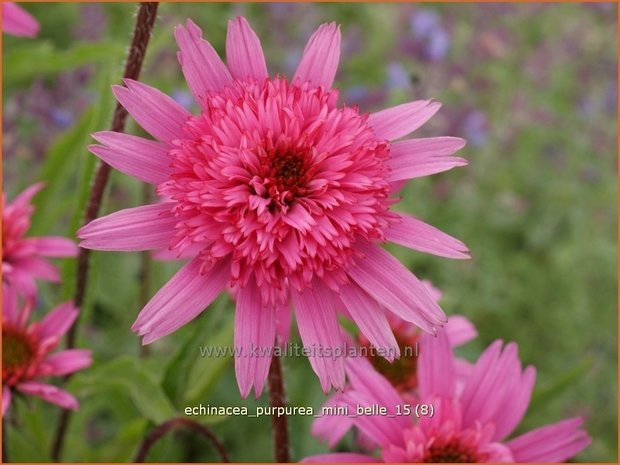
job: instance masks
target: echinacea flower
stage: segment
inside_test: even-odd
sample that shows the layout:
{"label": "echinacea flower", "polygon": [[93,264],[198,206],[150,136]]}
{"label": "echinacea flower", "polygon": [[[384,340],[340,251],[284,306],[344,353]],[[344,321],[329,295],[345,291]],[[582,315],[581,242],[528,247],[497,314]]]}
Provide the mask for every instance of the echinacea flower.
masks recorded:
{"label": "echinacea flower", "polygon": [[58,269],[48,262],[45,257],[71,257],[77,255],[77,247],[75,243],[67,238],[54,236],[36,237],[24,237],[30,226],[30,219],[35,208],[30,202],[33,196],[43,188],[43,184],[39,183],[31,186],[18,195],[12,202],[7,202],[5,194],[3,192],[2,229],[2,267],[3,283],[16,289],[17,292],[29,298],[33,298],[36,294],[35,278],[56,282],[60,279]]}
{"label": "echinacea flower", "polygon": [[49,312],[41,321],[28,324],[31,311],[29,300],[21,310],[18,305],[18,297],[14,290],[6,285],[3,290],[2,331],[2,410],[4,415],[10,403],[12,396],[16,393],[36,396],[66,409],[78,409],[78,403],[74,396],[55,386],[39,380],[51,376],[61,376],[73,373],[91,365],[91,351],[82,349],[72,349],[54,352],[63,336],[71,326],[78,314],[78,310],[70,303],[64,303]]}
{"label": "echinacea flower", "polygon": [[[367,356],[350,357],[344,362],[348,381],[343,392],[334,393],[325,403],[321,411],[334,411],[337,407],[347,404],[347,391],[359,389],[358,383],[366,383],[365,377],[355,375],[360,371],[374,371],[383,376],[390,386],[398,392],[403,403],[415,403],[418,384],[418,376],[419,346],[422,334],[417,327],[390,314],[388,318],[400,349],[400,358],[390,361],[383,357],[377,356],[368,345],[368,341],[363,335],[359,336],[361,346],[360,353]],[[348,415],[327,415],[320,416],[312,423],[312,434],[328,443],[330,447],[334,447],[354,425],[353,419]],[[453,315],[443,329],[446,334],[451,347],[457,347],[477,337],[477,331],[471,322],[463,316]],[[459,388],[462,388],[463,381],[471,370],[471,365],[465,360],[455,359]],[[422,281],[438,301],[442,293],[428,282]],[[370,442],[364,435],[358,435],[358,443],[364,447]]]}
{"label": "echinacea flower", "polygon": [[10,2],[2,2],[2,31],[10,35],[32,38],[36,36],[39,31],[39,24],[33,16],[25,10],[14,3]]}
{"label": "echinacea flower", "polygon": [[[271,356],[252,356],[252,347],[273,348],[276,338],[276,320],[284,320],[292,305],[303,344],[332,351],[344,344],[337,319],[338,307],[345,306],[361,329],[378,348],[395,345],[384,309],[431,332],[446,321],[445,315],[417,278],[380,246],[389,240],[425,252],[452,258],[469,258],[467,249],[461,242],[411,216],[391,211],[393,186],[407,179],[444,171],[467,162],[451,155],[465,144],[462,139],[446,137],[389,142],[412,133],[434,115],[441,105],[433,101],[416,101],[368,115],[355,107],[337,106],[338,92],[332,88],[340,53],[340,30],[334,23],[322,25],[310,38],[293,78],[269,77],[259,39],[243,17],[229,22],[226,49],[226,66],[192,21],[175,29],[182,70],[202,113],[193,115],[165,94],[133,79],[113,88],[116,98],[156,141],[112,132],[99,132],[93,137],[101,143],[90,150],[119,171],[156,185],[161,203],[123,210],[93,221],[78,232],[82,247],[103,250],[132,251],[168,248],[180,254],[192,247],[199,251],[145,306],[132,328],[149,343],[171,333],[197,316],[227,287],[233,287],[236,298],[235,328],[236,372],[241,394],[246,397],[253,385],[258,396],[266,379]],[[315,353],[308,356],[324,390],[344,387],[344,360]]]}
{"label": "echinacea flower", "polygon": [[[569,459],[585,448],[591,441],[587,433],[580,428],[583,422],[582,418],[572,418],[542,427],[511,439],[506,439],[515,429],[527,410],[535,380],[535,370],[531,365],[522,370],[515,343],[504,345],[498,340],[486,349],[475,364],[461,389],[457,389],[456,364],[446,331],[438,331],[437,338],[422,335],[419,357],[417,403],[428,406],[416,421],[414,416],[415,402],[411,407],[412,415],[362,415],[352,418],[352,422],[373,444],[379,455],[373,456],[351,453],[341,455],[337,453],[308,457],[303,462],[421,462],[444,463],[509,462],[559,462]],[[342,401],[352,406],[384,405],[391,412],[404,411],[403,405],[412,402],[402,397],[385,378],[371,368],[358,363],[351,365],[351,378],[355,380],[355,388],[347,391]]]}
{"label": "echinacea flower", "polygon": [[[393,360],[389,357],[383,357],[377,356],[376,351],[368,350],[374,347],[371,341],[362,333],[358,333],[358,343],[367,349],[367,353],[371,354],[369,360],[375,369],[389,380],[392,386],[403,393],[409,392],[417,387],[417,350],[411,350],[412,348],[417,349],[422,333],[417,326],[406,321],[393,314],[387,314],[388,323],[396,341],[401,356]],[[477,336],[477,331],[471,322],[465,317],[458,315],[452,315],[444,328],[447,332],[451,346],[457,347],[468,342]],[[433,299],[439,303],[442,293],[427,280],[421,281]],[[409,356],[403,353],[405,348],[409,348]]]}

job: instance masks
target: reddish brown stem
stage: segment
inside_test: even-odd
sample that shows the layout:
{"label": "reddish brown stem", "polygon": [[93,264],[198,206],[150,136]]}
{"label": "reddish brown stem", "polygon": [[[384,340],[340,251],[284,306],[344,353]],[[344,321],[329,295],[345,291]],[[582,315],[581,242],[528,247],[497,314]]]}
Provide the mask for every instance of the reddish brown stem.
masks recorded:
{"label": "reddish brown stem", "polygon": [[[150,2],[148,3],[140,3],[131,44],[128,53],[123,78],[138,79],[143,63],[146,51],[157,14],[158,3]],[[100,161],[91,190],[86,209],[84,220],[84,225],[97,218],[110,171],[110,165]],[[76,289],[73,301],[76,307],[81,308],[84,303],[89,275],[90,253],[88,249],[80,248],[77,259]],[[70,417],[70,410],[62,410],[52,449],[52,457],[55,462],[59,461],[63,450],[64,440]],[[111,126],[111,130],[117,132],[123,132],[128,114],[126,110],[118,103],[115,108]],[[75,344],[78,326],[78,319],[77,319],[67,335],[67,348],[73,348]]]}
{"label": "reddish brown stem", "polygon": [[230,462],[223,444],[219,440],[206,426],[186,418],[174,418],[159,425],[148,434],[143,441],[134,459],[134,463],[143,463],[152,447],[165,435],[172,430],[184,428],[189,429],[198,433],[209,440],[217,451],[220,456],[222,462]]}
{"label": "reddish brown stem", "polygon": [[[272,424],[274,443],[274,453],[275,461],[279,463],[286,463],[290,462],[289,440],[288,433],[287,419],[285,415],[278,416],[272,415]],[[286,403],[283,377],[281,364],[279,356],[273,355],[268,376],[269,390],[269,401],[271,407],[285,407]]]}

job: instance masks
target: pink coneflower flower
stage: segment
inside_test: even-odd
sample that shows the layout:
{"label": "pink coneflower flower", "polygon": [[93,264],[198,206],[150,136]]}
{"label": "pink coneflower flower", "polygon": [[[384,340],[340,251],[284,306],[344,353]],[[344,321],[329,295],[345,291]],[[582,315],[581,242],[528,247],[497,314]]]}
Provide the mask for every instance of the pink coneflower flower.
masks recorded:
{"label": "pink coneflower flower", "polygon": [[[353,391],[364,389],[365,377],[356,375],[359,371],[378,372],[390,386],[398,392],[403,402],[416,403],[416,389],[418,385],[418,376],[419,346],[422,335],[418,328],[392,315],[389,320],[400,349],[400,358],[390,361],[378,356],[369,350],[364,350],[363,355],[370,354],[369,358],[357,357],[346,360],[345,365],[348,381],[344,391],[336,393],[327,400],[323,407],[336,407],[347,404],[347,390]],[[345,415],[325,415],[316,419],[312,425],[312,434],[326,441],[332,447],[338,443],[354,424],[353,419]],[[464,317],[458,315],[451,316],[444,328],[451,346],[457,347],[477,337],[477,331],[471,322]],[[471,365],[464,360],[456,359],[458,381],[462,390],[463,379],[471,372]],[[422,281],[439,300],[441,293],[428,282]],[[362,434],[358,438],[360,445],[365,447],[370,441]],[[364,336],[360,336],[362,349],[369,349]]]}
{"label": "pink coneflower flower", "polygon": [[[380,246],[386,240],[445,257],[468,258],[467,248],[459,241],[413,217],[389,210],[399,199],[391,198],[393,182],[447,170],[467,162],[450,155],[465,145],[462,139],[447,137],[389,142],[406,136],[430,119],[441,105],[432,101],[416,101],[368,115],[357,108],[337,105],[338,92],[331,88],[339,61],[340,31],[334,23],[322,25],[311,37],[293,79],[269,77],[259,39],[243,17],[229,22],[225,65],[192,21],[175,29],[182,71],[203,112],[195,116],[158,90],[131,79],[113,89],[118,100],[157,142],[108,131],[93,135],[102,144],[90,147],[92,152],[121,171],[157,186],[157,193],[169,201],[125,210],[94,221],[78,232],[84,248],[127,251],[168,248],[179,253],[198,245],[199,252],[144,307],[133,327],[147,344],[168,334],[192,320],[229,285],[236,294],[235,345],[243,355],[236,359],[237,382],[244,397],[254,385],[257,395],[263,388],[271,357],[249,356],[252,346],[274,347],[277,315],[287,313],[291,304],[304,345],[333,350],[344,343],[337,320],[338,307],[345,306],[361,329],[376,346],[394,345],[384,308],[430,332],[447,321],[444,314],[418,279]],[[312,354],[309,359],[325,390],[344,387],[344,360]]]}
{"label": "pink coneflower flower", "polygon": [[8,2],[2,2],[2,30],[3,32],[11,35],[31,38],[36,36],[39,31],[39,25],[35,18],[25,10],[14,3]]}
{"label": "pink coneflower flower", "polygon": [[56,267],[50,264],[44,257],[71,257],[76,255],[77,247],[74,242],[66,238],[53,236],[43,237],[24,237],[30,226],[30,219],[34,209],[30,202],[32,198],[44,185],[39,183],[29,187],[14,199],[11,203],[7,202],[5,194],[3,192],[2,229],[2,267],[3,283],[16,289],[18,293],[22,294],[29,298],[33,298],[36,293],[35,278],[56,282],[59,280],[59,273]]}
{"label": "pink coneflower flower", "polygon": [[22,309],[18,309],[18,299],[14,289],[5,286],[3,290],[2,331],[2,410],[4,415],[14,393],[33,395],[64,408],[77,410],[78,402],[72,395],[53,385],[39,381],[40,378],[70,374],[89,366],[92,362],[90,350],[72,349],[52,353],[59,343],[62,337],[71,326],[79,311],[70,303],[62,304],[52,310],[39,322],[28,324],[30,313],[30,301]]}
{"label": "pink coneflower flower", "polygon": [[[366,437],[371,439],[379,453],[378,458],[355,454],[331,454],[306,458],[305,462],[349,462],[353,461],[462,463],[489,462],[560,462],[572,457],[586,447],[591,441],[587,433],[580,428],[583,422],[581,418],[569,419],[534,430],[512,439],[506,440],[523,418],[530,400],[535,378],[535,369],[530,366],[522,370],[515,343],[504,345],[498,340],[485,350],[474,366],[461,389],[457,388],[457,369],[446,331],[439,331],[436,338],[422,335],[418,372],[418,393],[416,403],[433,406],[433,415],[428,414],[413,422],[414,416],[401,416],[363,415],[352,419],[353,423]],[[367,365],[351,364],[356,387],[345,392],[342,401],[352,406],[379,404],[388,407],[392,412],[410,401],[403,398],[386,379]]]}
{"label": "pink coneflower flower", "polygon": [[[367,353],[371,354],[369,359],[375,370],[387,378],[391,385],[403,393],[411,391],[417,387],[417,350],[420,340],[422,333],[417,326],[406,321],[393,314],[388,314],[387,317],[389,325],[394,336],[401,356],[393,360],[389,357],[378,357],[376,351],[370,350],[373,344],[363,333],[359,333],[358,338],[359,344],[367,349]],[[451,345],[457,347],[477,337],[477,331],[471,322],[463,316],[455,315],[449,318],[449,323],[445,326]],[[422,282],[434,300],[439,302],[442,294],[440,290],[436,288],[428,280],[422,280]],[[409,356],[405,356],[405,348],[409,348]]]}

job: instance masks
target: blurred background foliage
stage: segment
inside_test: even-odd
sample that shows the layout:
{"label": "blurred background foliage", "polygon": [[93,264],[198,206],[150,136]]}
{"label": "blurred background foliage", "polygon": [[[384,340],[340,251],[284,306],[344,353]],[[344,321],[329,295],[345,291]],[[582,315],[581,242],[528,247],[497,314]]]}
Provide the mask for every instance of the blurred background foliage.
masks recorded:
{"label": "blurred background foliage", "polygon": [[[223,54],[227,20],[241,14],[248,18],[262,40],[271,72],[292,75],[309,34],[323,21],[342,23],[343,40],[341,66],[336,80],[343,100],[369,111],[417,98],[437,98],[445,107],[419,134],[460,136],[470,141],[461,154],[471,162],[468,167],[408,183],[398,208],[411,212],[467,242],[475,259],[456,263],[394,247],[390,249],[419,276],[432,280],[444,293],[443,306],[447,313],[467,315],[479,329],[479,338],[459,351],[472,361],[494,339],[517,341],[523,363],[537,366],[538,376],[533,401],[519,432],[575,415],[583,415],[594,443],[575,460],[612,462],[617,459],[616,254],[617,5],[611,4],[482,4],[478,5],[390,4],[162,4],[141,79],[195,110],[176,61],[172,28],[188,16],[201,26],[214,47]],[[135,4],[26,4],[43,26],[36,40],[3,37],[3,142],[4,188],[10,197],[36,180],[45,180],[48,188],[38,195],[32,233],[73,235],[80,221],[96,159],[85,150],[91,132],[108,128],[114,103],[109,86],[119,80],[136,10]],[[181,413],[187,405],[266,405],[266,398],[240,400],[231,359],[200,358],[199,346],[231,344],[233,305],[226,295],[192,323],[149,347],[146,357],[130,327],[140,308],[140,254],[94,253],[88,304],[83,312],[79,346],[93,349],[96,364],[71,379],[70,389],[79,396],[82,406],[71,422],[65,461],[131,461],[143,436],[155,424]],[[58,411],[41,401],[15,402],[9,437],[13,461],[46,461]],[[272,461],[270,419],[194,417],[208,425],[222,439],[233,461]],[[319,408],[325,398],[305,359],[284,359],[289,404]],[[149,461],[218,461],[213,451],[191,433],[177,432],[158,443],[149,456]],[[103,213],[144,203],[142,187],[134,180],[114,172]],[[310,417],[289,418],[294,461],[328,448],[309,435]],[[63,263],[63,287],[42,286],[41,313],[72,294],[74,263]],[[181,266],[177,263],[152,262],[150,296]],[[354,445],[350,437],[342,444],[342,451]],[[141,132],[132,122],[129,131]]]}

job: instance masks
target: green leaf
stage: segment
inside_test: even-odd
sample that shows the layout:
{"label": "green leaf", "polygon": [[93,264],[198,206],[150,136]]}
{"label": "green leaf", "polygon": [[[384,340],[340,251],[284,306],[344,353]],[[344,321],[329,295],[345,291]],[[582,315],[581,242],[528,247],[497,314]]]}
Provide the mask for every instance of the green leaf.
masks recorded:
{"label": "green leaf", "polygon": [[[233,356],[215,357],[209,358],[199,357],[196,359],[189,376],[188,386],[185,397],[185,405],[194,405],[205,399],[219,377],[226,367],[233,362]],[[205,338],[205,334],[202,334],[202,341],[207,340],[210,345],[224,347],[233,345],[233,322],[230,318],[214,337]],[[199,346],[196,346],[196,350],[199,355]]]}
{"label": "green leaf", "polygon": [[[227,295],[223,294],[217,300],[203,315],[197,319],[195,329],[191,337],[189,337],[169,363],[164,374],[163,385],[164,390],[178,407],[184,407],[183,402],[186,397],[186,393],[191,374],[194,366],[203,364],[200,355],[200,346],[204,341],[206,336],[210,334],[214,334],[222,331],[217,323],[222,316],[223,311],[230,305],[230,300]],[[231,335],[227,343],[231,343],[232,339]],[[224,337],[229,337],[228,331]]]}
{"label": "green leaf", "polygon": [[108,127],[114,101],[109,89],[111,71],[109,66],[102,66],[100,77],[95,87],[96,93],[99,97],[98,101],[85,111],[74,126],[56,138],[47,155],[38,178],[46,184],[45,190],[34,199],[36,209],[30,230],[32,236],[48,234],[52,229],[67,213],[67,199],[71,197],[73,209],[68,229],[63,232],[72,236],[80,221],[88,196],[90,181],[97,158],[86,150],[90,139],[90,133]]}
{"label": "green leaf", "polygon": [[159,382],[144,366],[140,360],[127,356],[122,356],[110,362],[91,370],[86,374],[82,374],[71,379],[68,389],[83,398],[86,402],[89,396],[102,396],[110,388],[120,388],[131,400],[136,409],[146,418],[155,423],[160,423],[178,415],[178,413],[161,387]]}
{"label": "green leaf", "polygon": [[[82,222],[90,194],[92,181],[95,174],[97,164],[97,158],[86,150],[87,140],[83,140],[85,144],[83,148],[76,146],[75,151],[79,160],[79,173],[76,192],[74,197],[73,208],[68,234],[73,236]],[[100,98],[98,104],[93,106],[93,112],[84,136],[89,138],[92,132],[102,129],[108,125],[113,111],[114,100],[107,90],[111,81],[111,67],[104,67],[107,71],[102,73],[97,87]],[[75,260],[64,260],[62,268],[62,299],[66,300],[72,297],[74,293],[77,264]]]}
{"label": "green leaf", "polygon": [[13,86],[24,86],[34,79],[49,75],[54,75],[60,72],[74,69],[81,66],[96,63],[110,63],[110,59],[121,62],[125,46],[116,42],[98,42],[94,43],[76,42],[74,46],[65,50],[56,49],[49,41],[35,43],[28,42],[18,47],[13,47],[5,51],[3,58],[4,69],[11,72],[3,72],[3,86],[7,88]]}
{"label": "green leaf", "polygon": [[557,397],[574,385],[575,382],[585,377],[592,367],[594,361],[590,358],[583,358],[570,369],[552,383],[548,385],[535,390],[532,397],[528,410],[533,411]]}

